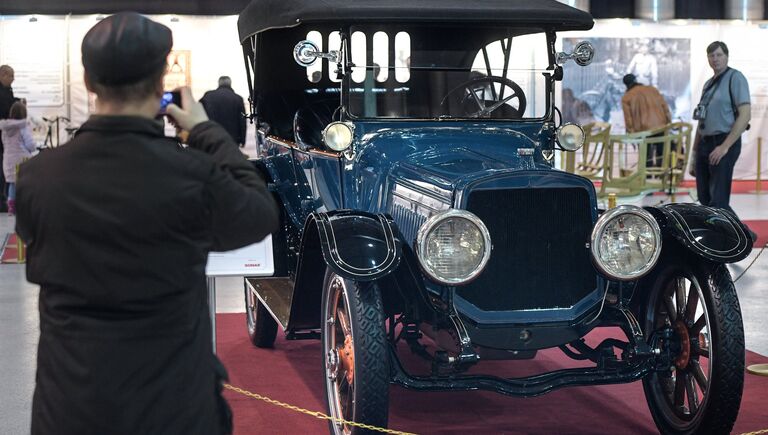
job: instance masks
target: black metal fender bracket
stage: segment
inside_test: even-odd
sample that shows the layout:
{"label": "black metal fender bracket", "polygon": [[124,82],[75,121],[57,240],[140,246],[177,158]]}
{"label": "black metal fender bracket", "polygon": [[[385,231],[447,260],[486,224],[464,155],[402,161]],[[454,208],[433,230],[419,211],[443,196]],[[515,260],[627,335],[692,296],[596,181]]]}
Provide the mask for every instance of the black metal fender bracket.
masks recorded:
{"label": "black metal fender bracket", "polygon": [[656,219],[664,235],[669,235],[690,251],[708,260],[720,263],[730,263],[737,262],[747,257],[752,249],[752,241],[744,226],[734,214],[726,210],[690,203],[673,203],[650,207],[645,207]]}

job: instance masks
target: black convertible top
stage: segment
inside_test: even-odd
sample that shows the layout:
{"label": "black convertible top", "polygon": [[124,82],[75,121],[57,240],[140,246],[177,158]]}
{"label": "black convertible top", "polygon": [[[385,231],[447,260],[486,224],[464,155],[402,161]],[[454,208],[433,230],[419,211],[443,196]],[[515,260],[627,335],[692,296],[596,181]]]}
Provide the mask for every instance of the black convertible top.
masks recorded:
{"label": "black convertible top", "polygon": [[498,25],[529,25],[556,30],[590,30],[594,23],[590,14],[554,0],[253,0],[239,15],[238,26],[241,41],[256,33],[275,28],[293,27],[305,23],[382,23],[391,22],[414,23],[484,23]]}

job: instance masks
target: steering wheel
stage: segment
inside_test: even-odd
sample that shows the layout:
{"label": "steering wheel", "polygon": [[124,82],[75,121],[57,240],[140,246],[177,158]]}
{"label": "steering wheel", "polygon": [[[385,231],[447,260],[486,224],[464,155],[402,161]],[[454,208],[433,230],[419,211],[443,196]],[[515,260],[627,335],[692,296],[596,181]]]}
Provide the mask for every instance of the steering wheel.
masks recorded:
{"label": "steering wheel", "polygon": [[[513,81],[505,77],[487,76],[469,80],[462,83],[447,93],[440,103],[442,107],[452,100],[458,103],[465,116],[472,118],[489,117],[491,113],[501,108],[500,117],[521,118],[524,114],[527,102],[521,87]],[[517,98],[517,108],[507,103]],[[497,94],[496,83],[501,85]]]}

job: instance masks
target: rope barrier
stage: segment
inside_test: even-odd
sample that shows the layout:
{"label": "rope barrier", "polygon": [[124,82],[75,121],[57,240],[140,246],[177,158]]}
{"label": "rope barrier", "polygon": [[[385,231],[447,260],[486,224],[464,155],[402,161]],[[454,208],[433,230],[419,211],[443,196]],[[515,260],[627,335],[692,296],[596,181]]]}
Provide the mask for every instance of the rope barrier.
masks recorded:
{"label": "rope barrier", "polygon": [[747,272],[760,256],[763,252],[768,246],[768,242],[764,244],[764,245],[759,252],[746,268],[745,268],[733,282],[735,283]]}
{"label": "rope barrier", "polygon": [[281,407],[304,414],[320,419],[327,420],[343,424],[384,433],[399,435],[417,435],[413,433],[399,431],[365,424],[332,417],[321,412],[316,411],[312,411],[282,402],[233,386],[229,384],[223,384],[224,388],[228,389],[246,396],[260,400],[273,405]]}
{"label": "rope barrier", "polygon": [[768,429],[763,429],[761,430],[754,431],[750,432],[746,432],[739,435],[757,435],[768,434]]}

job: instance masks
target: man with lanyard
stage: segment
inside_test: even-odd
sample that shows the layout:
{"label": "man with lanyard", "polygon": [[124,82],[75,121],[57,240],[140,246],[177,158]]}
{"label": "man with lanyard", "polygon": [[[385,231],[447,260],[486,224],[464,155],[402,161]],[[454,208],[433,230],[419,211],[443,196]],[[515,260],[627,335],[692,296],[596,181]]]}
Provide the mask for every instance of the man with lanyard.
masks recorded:
{"label": "man with lanyard", "polygon": [[740,71],[728,67],[728,58],[729,52],[726,44],[716,40],[707,47],[707,59],[715,75],[705,83],[700,102],[694,110],[694,119],[699,121],[692,152],[694,160],[690,167],[690,174],[696,178],[697,190],[699,202],[703,205],[726,209],[735,213],[729,204],[734,166],[740,154],[741,148],[741,135],[747,129],[751,116],[750,94],[747,80]]}

